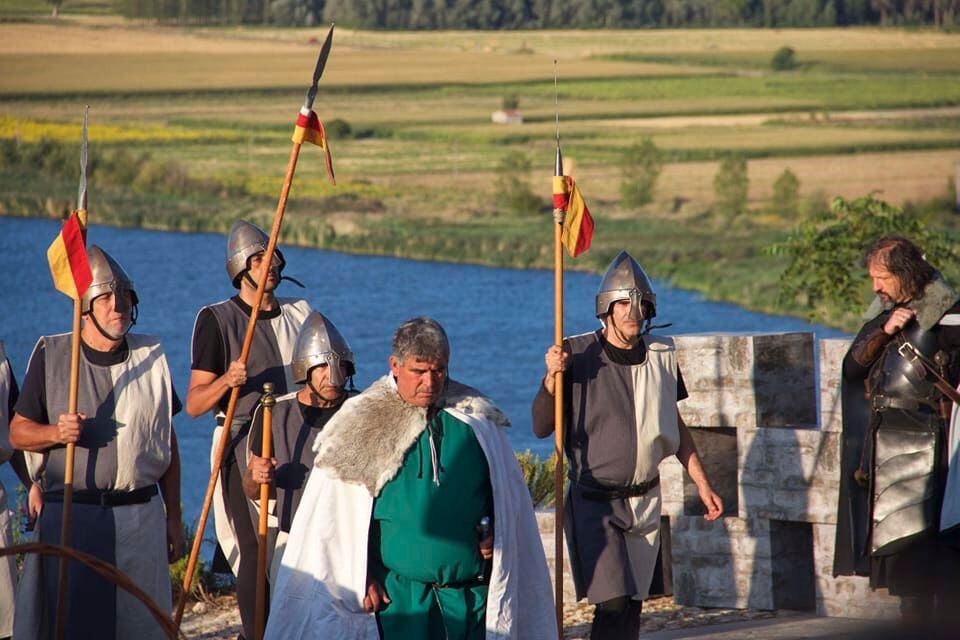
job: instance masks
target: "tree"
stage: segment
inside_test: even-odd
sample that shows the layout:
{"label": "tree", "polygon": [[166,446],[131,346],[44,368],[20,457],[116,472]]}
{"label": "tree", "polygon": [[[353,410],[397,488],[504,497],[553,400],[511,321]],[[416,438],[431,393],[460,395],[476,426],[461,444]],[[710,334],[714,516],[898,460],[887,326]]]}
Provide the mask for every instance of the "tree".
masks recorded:
{"label": "tree", "polygon": [[626,208],[637,208],[652,202],[655,184],[663,168],[663,154],[656,146],[650,137],[644,137],[641,142],[632,144],[625,152],[621,162],[622,178],[620,186],[621,199],[622,205]]}
{"label": "tree", "polygon": [[498,176],[495,183],[495,202],[505,211],[514,215],[527,215],[537,213],[544,203],[531,191],[528,181],[528,177],[532,166],[529,158],[524,153],[517,151],[511,151],[502,158],[497,168]]}
{"label": "tree", "polygon": [[748,187],[747,161],[742,157],[737,155],[732,155],[722,159],[717,173],[714,178],[713,184],[716,201],[715,205],[717,213],[729,219],[735,217],[746,210]]}
{"label": "tree", "polygon": [[908,237],[922,248],[931,264],[942,270],[960,268],[960,257],[945,234],[929,228],[917,217],[905,214],[902,210],[870,195],[851,201],[836,197],[827,211],[823,211],[802,222],[791,231],[785,241],[768,248],[771,255],[786,257],[789,263],[779,279],[780,300],[805,307],[810,320],[829,320],[853,326],[858,312],[866,307],[867,275],[862,262],[863,252],[871,243],[884,236],[894,234]]}
{"label": "tree", "polygon": [[786,218],[794,218],[798,215],[799,195],[799,181],[796,175],[787,167],[781,174],[775,182],[773,186],[773,195],[771,205],[772,212]]}
{"label": "tree", "polygon": [[63,0],[47,0],[48,4],[52,5],[52,17],[57,18],[59,14],[59,10],[63,3]]}
{"label": "tree", "polygon": [[772,70],[777,71],[791,70],[796,68],[795,50],[788,46],[782,46],[774,54],[771,59],[770,65]]}

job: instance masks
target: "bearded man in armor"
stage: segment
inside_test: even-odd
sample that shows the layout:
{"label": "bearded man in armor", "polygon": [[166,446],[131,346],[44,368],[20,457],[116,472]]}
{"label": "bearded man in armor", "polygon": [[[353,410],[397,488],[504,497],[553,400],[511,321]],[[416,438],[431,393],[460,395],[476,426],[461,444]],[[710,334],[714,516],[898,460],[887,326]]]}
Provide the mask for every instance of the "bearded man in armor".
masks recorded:
{"label": "bearded man in armor", "polygon": [[[247,221],[239,220],[232,227],[227,240],[226,270],[231,283],[239,292],[230,299],[201,308],[193,332],[191,376],[186,399],[186,411],[194,418],[213,410],[217,423],[212,440],[211,459],[215,453],[223,428],[230,429],[230,439],[222,463],[213,502],[215,527],[219,546],[236,578],[237,597],[245,638],[254,638],[257,554],[256,515],[243,491],[242,480],[246,466],[247,438],[253,411],[261,396],[264,382],[272,383],[277,394],[285,394],[294,388],[291,365],[295,340],[311,308],[304,299],[275,297],[275,291],[283,277],[282,272],[286,264],[282,253],[277,249],[269,266],[262,263],[269,239],[265,232]],[[246,366],[239,360],[259,280],[265,268],[267,272],[265,289]],[[227,427],[223,424],[231,390],[240,387],[233,423]]]}
{"label": "bearded man in armor", "polygon": [[689,431],[680,416],[676,404],[688,396],[678,366],[673,339],[649,333],[656,310],[656,296],[642,267],[625,251],[618,255],[606,271],[595,299],[599,330],[565,339],[563,347],[551,346],[545,354],[546,374],[532,407],[534,435],[543,439],[554,432],[555,373],[564,370],[564,449],[568,462],[569,488],[565,503],[564,523],[577,597],[596,605],[590,639],[624,640],[639,637],[642,601],[648,597],[660,548],[660,495],[658,466],[667,456],[676,455],[694,481],[706,510],[705,519],[714,521],[724,511],[721,499],[711,488]]}
{"label": "bearded man in armor", "polygon": [[243,483],[244,493],[260,507],[260,484],[271,483],[270,525],[268,562],[271,584],[274,580],[286,541],[315,457],[314,443],[326,424],[337,412],[350,394],[344,387],[355,373],[355,358],[346,340],[331,321],[315,310],[307,318],[302,327],[294,349],[292,366],[294,382],[303,385],[299,390],[276,398],[272,411],[272,457],[262,457],[263,421],[264,416],[262,404],[255,410],[248,440],[249,453]]}
{"label": "bearded man in armor", "polygon": [[268,640],[331,638],[342,640],[482,640],[486,638],[553,640],[557,635],[547,566],[529,494],[504,430],[510,425],[503,413],[480,392],[448,378],[450,346],[443,328],[434,319],[416,318],[403,323],[394,334],[389,373],[343,405],[317,438],[315,459],[280,567],[265,636]]}
{"label": "bearded man in armor", "polygon": [[843,361],[843,429],[841,479],[834,575],[869,575],[871,588],[887,588],[891,594],[901,596],[901,609],[905,620],[927,622],[957,617],[955,606],[960,603],[960,554],[956,548],[960,511],[960,492],[950,464],[957,452],[957,423],[945,433],[951,416],[950,403],[937,385],[938,376],[955,389],[960,368],[960,297],[925,259],[918,247],[904,237],[891,236],[880,239],[867,250],[865,260],[876,298],[865,316],[869,319],[859,331]]}
{"label": "bearded man in armor", "polygon": [[[38,542],[60,543],[67,443],[75,444],[70,546],[113,564],[166,611],[171,608],[171,587],[167,565],[183,556],[184,542],[180,506],[180,462],[172,418],[182,408],[174,391],[165,355],[157,338],[129,332],[137,317],[138,298],[132,281],[118,263],[102,249],[92,244],[87,250],[93,278],[80,303],[83,315],[76,413],[68,413],[72,334],[41,337],[32,354],[10,427],[12,444],[26,453],[30,475],[42,490],[42,505],[36,528]],[[70,565],[65,624],[66,638],[145,639],[166,637],[146,608],[135,598],[77,562]],[[57,557],[28,554],[17,597],[14,636],[23,639],[52,638],[59,570]]]}

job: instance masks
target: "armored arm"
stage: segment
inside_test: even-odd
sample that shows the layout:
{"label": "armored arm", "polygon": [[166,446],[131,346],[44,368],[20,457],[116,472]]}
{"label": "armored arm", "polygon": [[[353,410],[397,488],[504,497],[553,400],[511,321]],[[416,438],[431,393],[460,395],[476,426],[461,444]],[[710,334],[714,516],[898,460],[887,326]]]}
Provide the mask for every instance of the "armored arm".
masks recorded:
{"label": "armored arm", "polygon": [[886,313],[867,323],[857,335],[843,361],[843,375],[850,380],[865,380],[872,366],[882,354],[884,349],[894,336],[887,334],[884,330],[884,320]]}

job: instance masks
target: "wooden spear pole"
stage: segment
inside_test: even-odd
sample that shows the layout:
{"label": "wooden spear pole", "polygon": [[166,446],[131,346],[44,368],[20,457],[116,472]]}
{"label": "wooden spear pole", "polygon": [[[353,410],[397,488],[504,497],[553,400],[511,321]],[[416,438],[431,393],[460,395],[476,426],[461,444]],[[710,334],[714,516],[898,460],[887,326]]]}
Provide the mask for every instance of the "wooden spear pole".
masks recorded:
{"label": "wooden spear pole", "polygon": [[[564,428],[563,397],[563,372],[559,371],[555,374],[554,391],[555,433],[555,454],[556,460],[555,473],[555,584],[556,619],[559,637],[563,636],[563,591],[564,579],[563,526],[564,494],[564,452],[563,448]],[[563,279],[562,210],[560,210],[559,222],[554,225],[555,251],[554,285],[555,323],[554,344],[559,347],[563,348]]]}
{"label": "wooden spear pole", "polygon": [[[68,413],[72,414],[77,413],[81,318],[81,301],[74,298],[73,307],[72,338],[68,406]],[[73,490],[75,443],[67,443],[65,454],[65,467],[60,546],[70,548],[71,513]],[[60,556],[59,568],[55,630],[57,640],[63,640],[65,632],[66,598],[67,593],[69,560],[67,556]]]}
{"label": "wooden spear pole", "polygon": [[[180,596],[174,618],[174,625],[179,630],[186,602],[197,563],[204,532],[227,445],[230,439],[232,422],[235,416],[240,387],[232,387],[220,439],[218,443],[204,501],[187,565]],[[266,265],[271,265],[285,210],[288,196],[298,159],[301,143],[294,142],[267,248],[264,253],[262,263],[265,267],[261,271],[255,298],[251,311],[239,360],[243,365],[247,362],[265,290],[266,281],[270,270]]]}
{"label": "wooden spear pole", "polygon": [[[270,482],[262,482],[260,486],[260,502],[258,540],[258,551],[255,623],[256,640],[262,640],[265,628],[267,565],[268,508],[269,502]],[[273,384],[268,382],[263,385],[264,395],[262,401],[262,437],[261,456],[268,459],[272,458],[272,411],[276,401],[273,394],[274,388]]]}
{"label": "wooden spear pole", "polygon": [[[78,403],[78,387],[81,332],[82,298],[84,291],[76,291],[73,304],[71,356],[68,402],[68,413],[73,414],[77,413]],[[64,494],[63,496],[60,546],[70,548],[71,518],[75,453],[75,443],[67,443],[65,450]],[[80,177],[77,204],[77,215],[82,218],[82,226],[86,226],[87,192],[88,113],[89,105],[84,108],[81,138],[80,161]],[[57,601],[55,616],[55,636],[57,640],[63,640],[65,632],[69,560],[66,556],[61,556],[59,566]],[[85,245],[85,234],[82,243]]]}
{"label": "wooden spear pole", "polygon": [[[223,429],[217,447],[204,501],[187,565],[179,601],[174,616],[174,625],[179,630],[186,602],[198,560],[200,548],[214,493],[227,445],[230,438],[231,425],[235,414],[240,388],[235,386],[231,391],[225,416]],[[265,290],[266,283],[280,231],[285,210],[301,147],[301,143],[295,139],[292,143],[292,148],[276,212],[267,247],[263,255],[262,264],[267,266],[261,270],[254,302],[252,306],[239,360],[243,365],[247,362]],[[334,29],[332,25],[322,46],[314,72],[313,83],[308,90],[307,97],[301,112],[311,110],[317,91],[317,84],[322,74],[330,49]],[[327,160],[328,172],[332,170]]]}
{"label": "wooden spear pole", "polygon": [[[555,506],[555,601],[558,636],[563,638],[563,589],[564,583],[563,522],[564,500],[564,448],[563,371],[556,371],[554,380],[555,472],[554,502]],[[563,349],[563,247],[562,238],[565,210],[556,203],[553,211],[554,227],[554,294],[555,322],[554,345]],[[564,176],[563,159],[560,146],[557,61],[554,61],[555,103],[556,129],[555,183]]]}

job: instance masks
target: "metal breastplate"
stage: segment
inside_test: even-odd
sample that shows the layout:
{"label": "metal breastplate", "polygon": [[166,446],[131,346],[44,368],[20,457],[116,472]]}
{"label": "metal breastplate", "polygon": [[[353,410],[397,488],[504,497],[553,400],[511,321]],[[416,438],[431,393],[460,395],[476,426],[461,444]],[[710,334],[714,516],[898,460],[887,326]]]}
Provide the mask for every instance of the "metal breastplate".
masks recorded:
{"label": "metal breastplate", "polygon": [[915,539],[928,533],[935,528],[937,520],[936,471],[941,422],[937,400],[939,394],[919,364],[917,369],[898,350],[905,339],[931,361],[938,349],[936,328],[926,332],[914,321],[905,330],[888,345],[870,374],[871,404],[874,411],[873,456],[871,487],[872,503],[871,516],[871,553],[876,556],[892,554],[901,551]]}
{"label": "metal breastplate", "polygon": [[939,348],[936,328],[926,331],[916,322],[913,322],[889,343],[880,359],[871,370],[870,377],[871,403],[874,409],[881,410],[890,406],[908,411],[933,412],[938,410],[937,404],[938,392],[919,364],[915,366],[898,351],[902,339],[909,342],[931,361]]}

